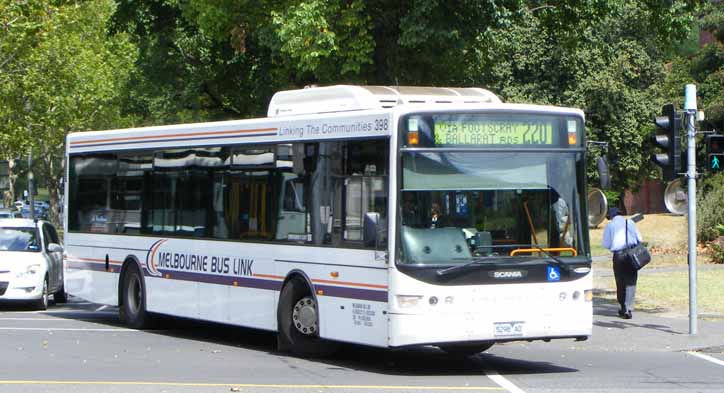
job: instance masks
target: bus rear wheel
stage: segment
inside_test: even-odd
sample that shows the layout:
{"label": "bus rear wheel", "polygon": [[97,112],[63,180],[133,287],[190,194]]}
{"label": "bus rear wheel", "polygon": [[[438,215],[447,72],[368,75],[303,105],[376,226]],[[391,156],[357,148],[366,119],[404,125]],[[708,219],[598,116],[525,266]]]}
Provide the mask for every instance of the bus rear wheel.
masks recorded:
{"label": "bus rear wheel", "polygon": [[306,357],[319,357],[331,355],[337,348],[337,344],[319,338],[319,316],[317,303],[312,294],[311,290],[304,280],[297,278],[292,278],[283,288],[281,292],[277,314],[278,324],[278,346],[280,351],[289,351],[296,355]]}
{"label": "bus rear wheel", "polygon": [[119,308],[120,319],[128,326],[135,329],[144,329],[150,327],[151,323],[151,317],[146,309],[146,293],[143,278],[139,270],[135,265],[131,265],[124,275],[122,283],[121,304]]}

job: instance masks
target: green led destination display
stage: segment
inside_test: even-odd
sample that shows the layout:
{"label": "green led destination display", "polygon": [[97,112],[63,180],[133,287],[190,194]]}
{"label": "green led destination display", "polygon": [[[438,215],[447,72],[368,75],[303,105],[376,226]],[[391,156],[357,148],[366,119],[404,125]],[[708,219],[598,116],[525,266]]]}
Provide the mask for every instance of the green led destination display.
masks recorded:
{"label": "green led destination display", "polygon": [[511,119],[484,119],[479,117],[470,119],[438,120],[434,122],[433,138],[435,146],[460,146],[505,145],[548,146],[554,144],[553,135],[553,121],[546,119],[515,120]]}

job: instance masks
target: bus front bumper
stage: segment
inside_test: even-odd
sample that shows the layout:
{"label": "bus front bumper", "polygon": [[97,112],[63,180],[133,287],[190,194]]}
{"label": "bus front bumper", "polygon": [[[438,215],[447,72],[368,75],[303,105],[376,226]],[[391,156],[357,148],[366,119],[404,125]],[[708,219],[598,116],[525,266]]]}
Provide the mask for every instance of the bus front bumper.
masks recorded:
{"label": "bus front bumper", "polygon": [[428,310],[418,313],[391,312],[389,316],[390,335],[389,346],[394,347],[416,345],[432,345],[458,343],[499,342],[526,340],[542,340],[564,338],[586,339],[592,333],[592,304],[589,300],[577,302],[562,302],[544,307],[531,308],[523,304],[505,307],[498,306],[482,307],[475,310],[432,312]]}

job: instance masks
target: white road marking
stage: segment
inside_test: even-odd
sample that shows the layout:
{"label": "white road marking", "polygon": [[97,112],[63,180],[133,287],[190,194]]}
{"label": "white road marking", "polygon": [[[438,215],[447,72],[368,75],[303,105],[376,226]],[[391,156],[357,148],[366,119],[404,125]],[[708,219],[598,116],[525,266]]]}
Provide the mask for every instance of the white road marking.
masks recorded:
{"label": "white road marking", "polygon": [[55,318],[0,318],[0,321],[6,321],[4,320],[11,321],[56,321],[69,322],[74,321],[69,319]]}
{"label": "white road marking", "polygon": [[722,366],[724,366],[724,361],[713,357],[696,352],[691,351],[686,353],[700,358],[716,364]]}
{"label": "white road marking", "polygon": [[0,385],[97,385],[101,386],[106,385],[131,386],[135,385],[142,386],[216,387],[231,387],[232,391],[243,388],[270,388],[295,389],[307,390],[314,389],[318,391],[325,390],[353,390],[362,389],[367,391],[376,390],[388,391],[395,390],[455,391],[498,391],[503,389],[496,387],[464,386],[450,386],[378,385],[305,385],[283,384],[248,384],[240,383],[236,384],[224,383],[203,383],[169,382],[133,381],[43,381],[21,380],[0,380]]}
{"label": "white road marking", "polygon": [[0,327],[0,330],[5,331],[77,331],[100,332],[143,332],[140,330],[120,328],[55,328],[51,327],[43,328],[16,327],[15,327]]}
{"label": "white road marking", "polygon": [[497,384],[511,393],[525,393],[525,391],[519,388],[507,379],[496,372],[491,370],[486,370],[485,372],[487,377]]}

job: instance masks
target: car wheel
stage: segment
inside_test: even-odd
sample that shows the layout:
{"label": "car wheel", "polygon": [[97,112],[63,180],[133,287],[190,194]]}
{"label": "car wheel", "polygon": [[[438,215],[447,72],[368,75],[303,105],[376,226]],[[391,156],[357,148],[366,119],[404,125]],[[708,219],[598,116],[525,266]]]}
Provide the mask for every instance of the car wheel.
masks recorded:
{"label": "car wheel", "polygon": [[48,306],[48,297],[49,299],[48,290],[48,280],[47,276],[46,276],[43,283],[43,288],[41,296],[36,302],[35,305],[35,309],[40,310],[46,310]]}
{"label": "car wheel", "polygon": [[53,297],[56,304],[62,303],[66,303],[67,301],[67,293],[65,292],[64,287],[61,287],[60,290],[55,293],[54,293]]}
{"label": "car wheel", "polygon": [[318,357],[331,355],[337,348],[337,344],[319,338],[319,316],[317,304],[306,282],[299,278],[293,278],[282,288],[278,309],[278,345],[280,350],[284,351],[288,350],[299,356],[310,357]]}
{"label": "car wheel", "polygon": [[138,268],[132,264],[124,275],[122,284],[121,303],[119,310],[120,317],[130,328],[139,329],[145,329],[151,327],[152,319],[146,309],[146,295],[143,277]]}

